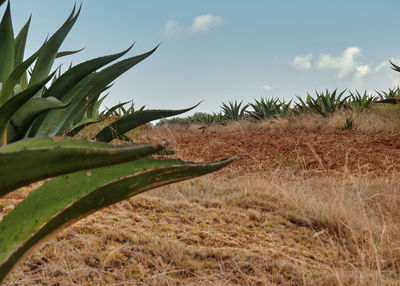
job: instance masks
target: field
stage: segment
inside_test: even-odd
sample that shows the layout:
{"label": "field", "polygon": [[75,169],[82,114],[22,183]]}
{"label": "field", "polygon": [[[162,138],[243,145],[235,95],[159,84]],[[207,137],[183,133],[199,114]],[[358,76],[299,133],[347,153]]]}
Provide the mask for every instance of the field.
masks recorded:
{"label": "field", "polygon": [[[280,119],[256,123],[241,121],[226,125],[186,126],[163,125],[137,135],[138,140],[156,142],[168,139],[170,148],[179,151],[175,156],[188,160],[199,161],[219,159],[235,155],[240,156],[233,164],[216,173],[151,191],[98,212],[64,230],[26,256],[11,273],[4,285],[282,285],[400,285],[400,117],[395,113],[383,116],[376,113],[355,115],[353,130],[343,130],[343,123],[348,115],[339,113],[327,118],[307,114],[294,120]],[[5,214],[38,184],[15,191],[1,200],[1,215]]]}

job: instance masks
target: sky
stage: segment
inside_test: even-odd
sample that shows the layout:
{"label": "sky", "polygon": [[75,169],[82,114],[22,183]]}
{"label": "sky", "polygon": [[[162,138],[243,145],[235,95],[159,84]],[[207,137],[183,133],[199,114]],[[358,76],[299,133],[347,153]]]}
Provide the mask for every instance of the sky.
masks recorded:
{"label": "sky", "polygon": [[[132,100],[138,108],[144,105],[151,109],[178,109],[187,107],[203,101],[193,112],[219,112],[221,103],[233,100],[251,102],[255,99],[275,97],[288,100],[317,91],[344,89],[373,92],[387,89],[400,85],[400,74],[390,69],[389,59],[400,65],[400,43],[398,17],[400,2],[396,0],[351,0],[301,0],[217,0],[149,0],[145,1],[131,0],[82,0],[82,12],[60,50],[72,50],[85,48],[82,52],[62,59],[63,66],[67,67],[93,58],[122,51],[135,42],[135,46],[125,57],[133,56],[150,50],[160,43],[159,50],[117,79],[104,103],[108,108],[120,102]],[[32,13],[32,19],[26,52],[26,58],[37,49],[48,35],[56,31],[69,15],[76,1],[70,0],[10,0],[15,33],[21,28]],[[1,16],[5,7],[0,8]]]}

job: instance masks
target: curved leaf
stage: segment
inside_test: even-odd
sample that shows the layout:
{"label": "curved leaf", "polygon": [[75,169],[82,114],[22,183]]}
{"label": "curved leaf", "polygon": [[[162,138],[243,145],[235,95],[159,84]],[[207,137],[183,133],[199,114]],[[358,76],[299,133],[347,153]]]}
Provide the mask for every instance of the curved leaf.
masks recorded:
{"label": "curved leaf", "polygon": [[14,36],[11,17],[10,7],[10,3],[9,1],[6,10],[0,23],[0,65],[0,82],[5,82],[6,79],[13,70],[14,62],[15,45]]}
{"label": "curved leaf", "polygon": [[20,31],[15,39],[15,50],[14,63],[14,67],[16,67],[23,62],[24,53],[26,44],[27,37],[31,20],[30,16],[27,22]]}
{"label": "curved leaf", "polygon": [[395,104],[399,104],[400,102],[400,98],[394,97],[390,97],[376,101],[376,103],[382,103]]}
{"label": "curved leaf", "polygon": [[[151,189],[167,184],[202,175],[219,169],[230,163],[232,158],[218,162],[196,164],[173,160],[165,161],[145,158],[140,160],[106,168],[95,169],[89,173],[85,171],[59,177],[47,182],[38,189],[32,192],[24,201],[19,204],[6,216],[0,224],[0,282],[7,274],[28,249],[50,234],[100,209]],[[35,211],[40,208],[40,212]]]}
{"label": "curved leaf", "polygon": [[94,98],[93,99],[89,104],[87,109],[87,113],[86,114],[87,118],[92,118],[90,119],[96,118],[100,116],[99,111],[99,109],[104,100],[110,93],[108,93],[106,94],[100,98],[100,94]]}
{"label": "curved leaf", "polygon": [[71,55],[79,52],[85,49],[83,48],[81,48],[81,49],[69,51],[58,52],[56,55],[56,58],[58,58]]}
{"label": "curved leaf", "polygon": [[37,126],[28,136],[42,136],[46,135],[53,136],[58,136],[63,135],[72,126],[74,122],[82,120],[87,107],[87,104],[95,97],[108,88],[110,83],[123,73],[152,54],[157,48],[157,47],[146,53],[123,60],[112,65],[96,73],[91,74],[81,81],[62,97],[62,101],[67,101],[72,100],[71,105],[64,110],[55,110],[48,113],[39,126]]}
{"label": "curved leaf", "polygon": [[57,54],[58,50],[69,32],[76,21],[80,13],[80,7],[75,16],[75,6],[69,17],[65,22],[50,38],[44,45],[39,54],[38,59],[33,69],[31,77],[29,82],[29,86],[31,86],[42,79],[47,76],[53,64]]}
{"label": "curved leaf", "polygon": [[99,122],[103,121],[106,118],[99,118],[95,119],[90,119],[82,121],[76,124],[68,131],[66,135],[69,136],[73,137],[86,127]]}
{"label": "curved leaf", "polygon": [[193,109],[199,105],[200,103],[192,107],[186,109],[174,110],[148,110],[138,111],[128,115],[122,117],[108,126],[104,128],[96,135],[94,139],[104,142],[109,142],[116,138],[120,138],[120,136],[129,131],[141,125],[157,119],[178,115],[184,113]]}
{"label": "curved leaf", "polygon": [[126,54],[133,46],[132,44],[129,48],[119,53],[114,54],[96,58],[82,63],[70,69],[60,76],[54,83],[47,91],[43,96],[46,97],[54,97],[59,99],[63,99],[67,92],[79,82],[86,77],[94,72],[98,69],[104,66]]}
{"label": "curved leaf", "polygon": [[64,103],[53,97],[46,98],[32,98],[25,103],[15,114],[12,118],[11,123],[17,133],[13,137],[8,137],[8,142],[11,142],[22,139],[26,134],[30,126],[37,117],[44,112],[54,109],[61,109],[67,107],[70,103]]}
{"label": "curved leaf", "polygon": [[114,111],[115,111],[119,108],[124,106],[126,104],[132,101],[128,101],[126,102],[120,103],[108,109],[107,107],[107,112],[105,112],[103,116],[106,118],[107,118],[113,115]]}
{"label": "curved leaf", "polygon": [[39,53],[40,49],[36,52],[30,57],[28,59],[17,66],[6,80],[0,93],[0,106],[2,106],[10,97],[16,84],[20,81],[22,76],[26,75],[26,71],[29,67],[36,59]]}
{"label": "curved leaf", "polygon": [[400,66],[399,66],[395,64],[390,60],[389,61],[392,66],[391,68],[396,71],[399,72],[400,72]]}
{"label": "curved leaf", "polygon": [[51,78],[54,74],[54,71],[52,74],[40,82],[25,90],[13,97],[3,104],[0,108],[0,138],[3,138],[6,127],[12,117],[17,111],[20,107],[36,94]]}
{"label": "curved leaf", "polygon": [[33,182],[47,178],[90,168],[96,168],[134,160],[161,150],[162,145],[140,144],[113,147],[100,145],[99,143],[59,138],[55,137],[36,142],[33,140],[23,140],[18,146],[10,146],[14,144],[9,144],[7,148],[0,148],[0,161],[3,163],[0,166],[0,197],[15,189]]}

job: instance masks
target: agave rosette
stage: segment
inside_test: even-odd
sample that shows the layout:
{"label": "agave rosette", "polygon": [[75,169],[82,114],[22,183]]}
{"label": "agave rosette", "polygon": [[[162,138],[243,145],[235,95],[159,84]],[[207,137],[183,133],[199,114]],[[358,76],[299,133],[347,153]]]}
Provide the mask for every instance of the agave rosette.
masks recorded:
{"label": "agave rosette", "polygon": [[[62,74],[58,68],[58,75],[51,71],[56,58],[74,54],[80,51],[59,51],[62,44],[77,20],[81,9],[74,8],[68,18],[58,30],[44,42],[42,46],[32,55],[23,61],[24,54],[30,23],[30,18],[15,37],[12,24],[10,4],[9,1],[0,25],[0,79],[1,87],[0,96],[0,121],[6,122],[6,126],[1,126],[0,133],[3,144],[13,142],[26,137],[54,136],[71,135],[75,134],[86,126],[104,120],[109,114],[99,114],[98,110],[104,98],[101,94],[109,89],[115,79],[128,70],[151,55],[157,48],[143,54],[127,58],[113,64],[111,63],[125,55],[133,46],[122,52],[92,59],[71,67]],[[122,122],[106,127],[108,131],[112,129],[115,137],[123,138],[122,134],[138,126],[133,120],[139,120],[142,124],[145,120],[153,120],[182,113],[190,109],[180,110],[140,110],[141,113],[129,118],[121,117]],[[8,101],[25,91],[24,101],[13,105],[13,109],[6,113],[1,112],[1,109]],[[103,140],[102,136],[95,135],[96,139]],[[136,112],[130,112],[125,115],[131,115]],[[124,131],[117,128],[122,125]],[[102,135],[108,132],[102,131]],[[49,83],[52,77],[53,81]]]}

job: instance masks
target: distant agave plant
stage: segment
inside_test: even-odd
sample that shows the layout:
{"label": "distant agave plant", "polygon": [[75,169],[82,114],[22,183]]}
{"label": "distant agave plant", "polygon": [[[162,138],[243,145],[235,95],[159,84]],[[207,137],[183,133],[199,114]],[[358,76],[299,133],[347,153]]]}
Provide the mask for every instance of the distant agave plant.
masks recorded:
{"label": "distant agave plant", "polygon": [[[388,92],[380,91],[382,92],[377,92],[379,100],[377,100],[377,103],[382,103],[399,104],[400,102],[400,87],[399,87],[391,89],[390,87]],[[391,67],[394,71],[400,72],[400,66],[399,66],[395,64],[391,61],[389,60]]]}
{"label": "distant agave plant", "polygon": [[399,87],[391,89],[390,87],[388,92],[383,91],[379,92],[377,92],[379,100],[377,100],[377,103],[385,103],[396,104],[400,103],[400,87]]}
{"label": "distant agave plant", "polygon": [[[105,66],[126,54],[132,47],[122,52],[93,59],[69,68],[65,73],[56,75],[57,70],[51,71],[55,59],[76,53],[81,50],[60,52],[59,48],[75,23],[80,13],[80,8],[76,11],[75,7],[66,21],[33,55],[23,60],[27,37],[30,24],[30,18],[14,39],[14,35],[9,2],[0,24],[0,81],[1,85],[0,98],[0,137],[3,145],[27,137],[56,136],[67,135],[72,136],[88,125],[104,120],[106,116],[94,116],[104,98],[100,95],[110,88],[112,82],[122,74],[152,54],[157,48],[143,54],[125,59],[106,67]],[[123,134],[136,127],[153,120],[179,114],[191,109],[179,110],[143,110],[125,115],[102,130],[93,139],[108,142],[115,138],[124,138]],[[51,86],[45,86],[53,79]]]}
{"label": "distant agave plant", "polygon": [[215,113],[211,114],[202,112],[198,112],[190,116],[190,119],[191,123],[196,123],[204,125],[209,125],[219,123],[221,123],[223,119],[223,115],[220,113]]}
{"label": "distant agave plant", "polygon": [[371,107],[372,103],[376,102],[376,97],[370,95],[365,91],[362,95],[357,91],[354,93],[350,92],[350,96],[346,103],[346,107],[358,112],[361,112]]}
{"label": "distant agave plant", "polygon": [[246,117],[246,109],[247,109],[249,105],[247,104],[243,106],[242,105],[242,101],[238,103],[236,100],[232,103],[230,100],[228,104],[223,103],[221,107],[223,116],[224,119],[231,120],[238,120]]}
{"label": "distant agave plant", "polygon": [[314,112],[319,114],[325,117],[342,108],[345,107],[345,104],[348,97],[342,98],[343,95],[346,90],[344,90],[337,95],[337,88],[332,92],[327,91],[319,93],[316,90],[316,97],[311,97],[308,93],[305,102],[301,97],[297,96],[299,103],[296,104],[296,109],[301,112],[308,111]]}
{"label": "distant agave plant", "polygon": [[288,113],[292,100],[288,102],[282,101],[277,98],[273,98],[269,99],[261,98],[261,100],[255,100],[255,103],[250,103],[250,105],[253,109],[253,111],[248,111],[248,114],[255,119],[259,120],[261,119],[274,118],[279,115],[284,115]]}

